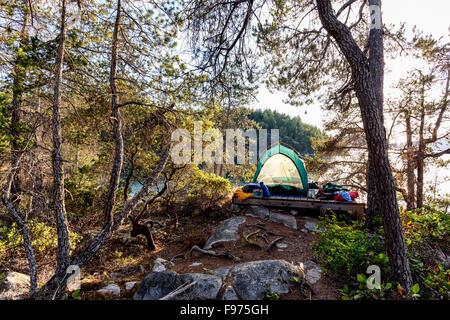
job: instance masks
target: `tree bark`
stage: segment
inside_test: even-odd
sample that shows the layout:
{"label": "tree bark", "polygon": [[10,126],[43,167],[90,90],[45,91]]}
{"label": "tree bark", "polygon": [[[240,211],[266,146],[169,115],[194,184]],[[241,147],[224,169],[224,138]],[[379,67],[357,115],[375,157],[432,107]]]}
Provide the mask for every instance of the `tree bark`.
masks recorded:
{"label": "tree bark", "polygon": [[409,211],[415,209],[415,186],[414,163],[414,152],[412,140],[411,117],[409,111],[405,111],[405,116],[406,130],[407,152],[406,174],[407,176],[407,191],[405,200],[406,202],[406,210]]}
{"label": "tree bark", "polygon": [[120,26],[121,12],[121,0],[117,0],[117,5],[116,16],[112,40],[111,60],[109,81],[111,90],[111,103],[112,113],[111,118],[113,122],[113,131],[115,146],[115,153],[113,165],[110,176],[109,188],[105,208],[104,206],[105,226],[113,226],[113,210],[116,198],[117,191],[120,180],[120,175],[122,170],[124,149],[123,140],[121,129],[122,122],[118,104],[118,92],[116,84],[117,71],[118,45],[118,34]]}
{"label": "tree bark", "polygon": [[364,223],[364,227],[370,230],[372,230],[376,227],[377,223],[377,217],[380,217],[381,213],[380,205],[380,201],[382,201],[378,195],[375,183],[376,179],[376,176],[374,168],[374,163],[371,154],[368,154],[367,179],[367,206],[366,215]]}
{"label": "tree bark", "polygon": [[353,38],[350,29],[336,18],[329,0],[316,0],[320,19],[324,28],[335,40],[351,68],[356,93],[360,107],[369,154],[373,160],[373,170],[375,177],[375,184],[377,195],[384,195],[380,202],[380,209],[382,216],[385,233],[387,254],[389,258],[393,278],[407,291],[412,287],[412,278],[406,253],[406,248],[403,236],[393,177],[388,158],[386,133],[383,123],[382,107],[378,104],[377,91],[378,84],[374,84],[374,78],[371,74],[368,60]]}
{"label": "tree bark", "polygon": [[21,229],[22,234],[24,243],[23,244],[27,258],[29,267],[30,277],[30,283],[29,296],[32,297],[36,293],[37,287],[37,270],[35,257],[34,252],[32,246],[32,242],[29,231],[27,222],[25,219],[26,215],[23,214],[20,210],[16,210],[14,204],[11,199],[11,194],[12,184],[20,162],[20,156],[16,160],[12,167],[9,175],[8,180],[2,201],[7,209],[9,214]]}
{"label": "tree bark", "polygon": [[[20,136],[21,138],[20,126],[22,109],[23,91],[23,82],[26,76],[26,72],[21,60],[20,54],[19,52],[16,57],[14,72],[12,95],[12,101],[10,106],[11,118],[11,167],[15,164],[19,158],[21,153],[21,149]],[[22,181],[21,176],[20,169],[19,167],[14,175],[14,177],[11,188],[11,200],[16,210],[19,211],[21,198],[20,199]],[[29,35],[29,29],[28,22],[30,14],[28,10],[24,10],[23,17],[23,21],[20,38],[19,48],[23,48],[25,42],[28,41]],[[27,1],[24,1],[23,5],[27,6],[28,5]]]}
{"label": "tree bark", "polygon": [[418,208],[423,208],[423,198],[424,176],[424,164],[425,144],[424,137],[425,115],[425,96],[424,98],[425,92],[424,84],[423,82],[420,91],[420,116],[419,139],[419,144],[417,154],[417,173],[416,206]]}
{"label": "tree bark", "polygon": [[57,265],[56,274],[60,275],[64,275],[70,262],[70,253],[68,225],[65,207],[64,182],[64,169],[62,153],[62,135],[60,110],[61,100],[62,82],[64,59],[66,28],[65,20],[66,12],[66,0],[62,0],[61,13],[61,21],[59,39],[55,64],[55,76],[53,102],[52,128],[53,148],[52,157],[53,179],[53,202],[58,240],[57,257]]}
{"label": "tree bark", "polygon": [[[384,75],[384,66],[383,33],[382,29],[372,28],[369,34],[369,68],[377,101],[377,106],[381,114],[382,120],[384,123],[383,114],[383,103],[384,97],[383,93]],[[365,226],[370,229],[375,228],[376,217],[380,215],[380,203],[381,199],[376,189],[375,184],[376,175],[375,175],[373,158],[369,153],[368,158],[368,180],[367,184],[368,194],[368,206],[366,214],[366,219]],[[378,5],[378,0],[369,0],[369,5]],[[380,18],[380,24],[381,22],[381,16]]]}

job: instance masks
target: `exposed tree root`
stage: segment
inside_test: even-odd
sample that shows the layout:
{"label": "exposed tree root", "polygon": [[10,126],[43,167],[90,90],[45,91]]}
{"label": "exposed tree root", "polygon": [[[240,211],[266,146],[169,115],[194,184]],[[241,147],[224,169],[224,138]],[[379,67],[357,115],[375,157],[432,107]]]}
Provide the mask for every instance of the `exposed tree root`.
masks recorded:
{"label": "exposed tree root", "polygon": [[193,246],[190,251],[188,256],[192,256],[193,252],[196,251],[197,251],[203,254],[221,258],[225,258],[230,259],[237,261],[241,260],[240,259],[240,258],[234,256],[230,253],[227,251],[219,252],[217,253],[211,250],[204,250],[197,246]]}
{"label": "exposed tree root", "polygon": [[258,245],[259,244],[253,242],[249,240],[252,236],[257,236],[261,231],[260,230],[250,233],[246,236],[244,236],[244,238],[246,242],[248,245],[258,247],[256,248],[262,249],[262,247]]}
{"label": "exposed tree root", "polygon": [[270,231],[265,232],[268,234],[266,235],[276,236],[283,237],[283,235],[274,233]]}
{"label": "exposed tree root", "polygon": [[173,261],[179,258],[184,259],[185,259],[185,258],[184,254],[178,254],[176,255],[170,259],[170,262],[174,262]]}
{"label": "exposed tree root", "polygon": [[245,227],[253,227],[251,226],[255,227],[265,230],[266,230],[265,225],[264,223],[258,223],[254,224],[246,224]]}
{"label": "exposed tree root", "polygon": [[157,221],[151,220],[149,219],[145,221],[144,220],[143,224],[150,224],[150,228],[153,228],[155,224],[159,226],[160,227],[165,227],[165,225]]}
{"label": "exposed tree root", "polygon": [[256,236],[262,238],[264,241],[265,242],[268,244],[269,242],[266,236],[266,233],[265,233],[261,235]]}
{"label": "exposed tree root", "polygon": [[267,246],[266,251],[269,252],[270,250],[275,244],[285,238],[281,237],[280,237],[274,240]]}
{"label": "exposed tree root", "polygon": [[[303,299],[310,300],[311,300],[312,296],[312,291],[311,287],[307,283],[305,277],[306,276],[303,276],[301,282],[300,281],[300,286],[299,291],[300,289],[300,294],[302,295]],[[305,287],[306,285],[309,289],[309,296],[306,295],[305,291]]]}

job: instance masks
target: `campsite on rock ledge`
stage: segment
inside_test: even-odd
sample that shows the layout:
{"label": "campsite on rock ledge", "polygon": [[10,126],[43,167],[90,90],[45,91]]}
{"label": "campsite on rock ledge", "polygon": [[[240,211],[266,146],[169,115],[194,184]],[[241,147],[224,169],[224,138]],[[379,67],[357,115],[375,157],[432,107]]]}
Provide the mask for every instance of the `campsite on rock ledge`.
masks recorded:
{"label": "campsite on rock ledge", "polygon": [[[450,300],[450,116],[449,111],[450,55],[448,1],[415,1],[351,0],[151,0],[54,0],[0,0],[0,306],[13,305],[12,300],[47,301],[84,305],[112,303],[110,307],[135,312],[121,303],[144,306],[153,315],[162,310],[169,320],[182,316],[218,316],[224,305],[271,306],[272,318],[288,299],[297,313],[324,300],[379,300],[403,301]],[[196,314],[204,307],[210,314]]]}

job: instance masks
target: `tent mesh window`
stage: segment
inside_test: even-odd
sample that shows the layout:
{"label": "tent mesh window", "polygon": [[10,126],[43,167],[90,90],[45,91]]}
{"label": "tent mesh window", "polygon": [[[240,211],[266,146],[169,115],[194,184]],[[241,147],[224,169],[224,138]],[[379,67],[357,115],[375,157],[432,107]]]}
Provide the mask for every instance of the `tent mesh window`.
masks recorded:
{"label": "tent mesh window", "polygon": [[292,149],[283,145],[278,145],[268,150],[259,161],[253,182],[262,182],[268,187],[270,192],[274,195],[283,195],[306,196],[308,181],[307,174],[303,162],[297,153]]}
{"label": "tent mesh window", "polygon": [[259,182],[263,181],[265,185],[269,186],[281,184],[298,188],[303,190],[303,186],[300,175],[294,163],[291,159],[286,156],[282,154],[277,154],[270,157],[264,164],[261,169],[259,173],[258,180]]}

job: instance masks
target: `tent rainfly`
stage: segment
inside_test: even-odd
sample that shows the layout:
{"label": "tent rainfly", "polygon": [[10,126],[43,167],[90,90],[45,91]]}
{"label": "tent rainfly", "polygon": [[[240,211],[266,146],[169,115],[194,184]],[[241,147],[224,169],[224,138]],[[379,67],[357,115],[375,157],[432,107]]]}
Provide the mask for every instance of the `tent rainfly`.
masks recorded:
{"label": "tent rainfly", "polygon": [[308,180],[307,174],[303,161],[295,150],[286,146],[279,144],[269,149],[263,156],[258,163],[253,182],[256,183],[263,182],[268,188],[272,195],[289,196],[307,196]]}

